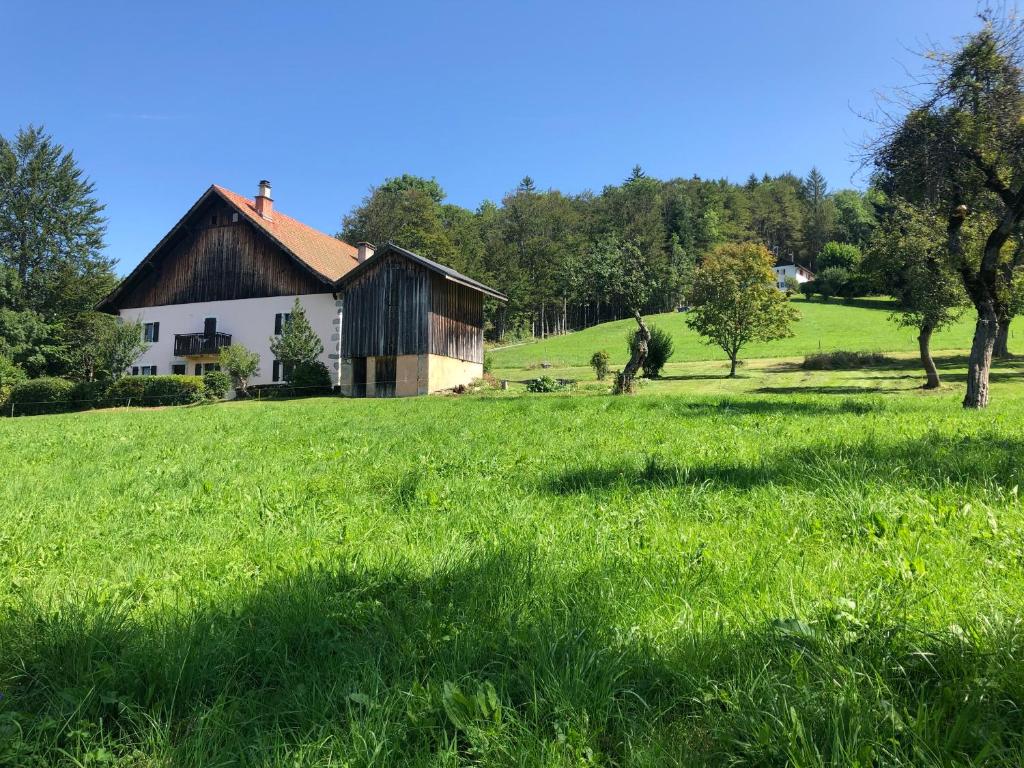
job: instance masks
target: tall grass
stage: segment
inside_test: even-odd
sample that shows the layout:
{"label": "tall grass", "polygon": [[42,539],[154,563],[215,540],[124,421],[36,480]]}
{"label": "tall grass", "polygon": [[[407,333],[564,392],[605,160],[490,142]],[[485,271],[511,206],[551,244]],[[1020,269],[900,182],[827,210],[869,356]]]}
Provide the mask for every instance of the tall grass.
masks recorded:
{"label": "tall grass", "polygon": [[1004,396],[985,414],[962,413],[953,392],[939,397],[747,396],[726,397],[565,395],[233,404],[202,409],[34,417],[0,423],[5,466],[17,467],[0,489],[0,764],[160,766],[495,765],[1019,765],[1024,757],[1024,636],[1020,625],[1024,527],[1019,499],[1024,401]]}

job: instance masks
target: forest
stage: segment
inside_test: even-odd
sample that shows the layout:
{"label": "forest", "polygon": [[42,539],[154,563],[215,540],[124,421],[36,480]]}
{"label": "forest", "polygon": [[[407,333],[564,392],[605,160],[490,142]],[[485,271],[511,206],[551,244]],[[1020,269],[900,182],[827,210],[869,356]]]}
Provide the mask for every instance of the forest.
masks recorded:
{"label": "forest", "polygon": [[825,292],[851,295],[868,291],[856,269],[875,229],[881,195],[849,188],[831,191],[825,177],[814,167],[803,178],[790,172],[775,176],[753,174],[742,184],[696,177],[659,180],[636,166],[622,183],[606,185],[600,192],[565,193],[555,189],[543,189],[528,175],[498,203],[485,201],[472,211],[448,202],[439,181],[408,175],[388,179],[371,190],[362,203],[345,216],[339,236],[348,241],[395,242],[448,264],[503,291],[511,298],[507,305],[490,307],[488,335],[496,342],[558,334],[629,314],[619,288],[631,270],[643,275],[652,288],[644,312],[670,311],[686,302],[696,266],[718,243],[762,242],[780,262],[795,262],[829,278]]}

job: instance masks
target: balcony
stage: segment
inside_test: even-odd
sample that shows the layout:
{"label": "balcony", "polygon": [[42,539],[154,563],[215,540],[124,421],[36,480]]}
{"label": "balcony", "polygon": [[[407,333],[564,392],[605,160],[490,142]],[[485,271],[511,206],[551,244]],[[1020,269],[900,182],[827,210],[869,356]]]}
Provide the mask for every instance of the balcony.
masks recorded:
{"label": "balcony", "polygon": [[209,356],[219,354],[220,349],[231,344],[232,335],[218,332],[210,334],[201,333],[187,334],[176,334],[174,341],[174,353],[175,357]]}

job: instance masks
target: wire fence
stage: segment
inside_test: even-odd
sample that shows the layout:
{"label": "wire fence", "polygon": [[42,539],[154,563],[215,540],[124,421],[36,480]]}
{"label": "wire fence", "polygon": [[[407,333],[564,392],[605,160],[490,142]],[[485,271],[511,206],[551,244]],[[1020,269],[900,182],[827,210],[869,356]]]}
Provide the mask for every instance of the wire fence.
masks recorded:
{"label": "wire fence", "polygon": [[[7,417],[64,413],[96,409],[129,408],[134,404],[138,407],[163,407],[200,405],[212,401],[209,399],[186,399],[180,394],[137,395],[122,397],[77,398],[73,399],[30,401],[15,401],[10,399],[0,412]],[[399,384],[418,385],[418,380],[407,378],[391,380],[375,380],[362,384],[317,386],[294,386],[286,383],[253,385],[247,388],[248,394],[243,396],[236,387],[236,400],[278,400],[317,394],[352,397],[394,396]],[[220,397],[212,400],[221,401]]]}

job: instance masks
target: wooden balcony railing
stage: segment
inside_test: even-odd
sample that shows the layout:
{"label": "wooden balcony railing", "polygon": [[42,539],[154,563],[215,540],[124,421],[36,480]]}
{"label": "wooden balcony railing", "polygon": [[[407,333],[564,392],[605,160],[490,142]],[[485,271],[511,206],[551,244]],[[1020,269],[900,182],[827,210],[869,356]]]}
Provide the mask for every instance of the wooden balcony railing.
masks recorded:
{"label": "wooden balcony railing", "polygon": [[218,332],[213,334],[196,333],[192,334],[176,334],[174,342],[174,355],[178,357],[217,355],[220,349],[231,344],[232,335]]}

